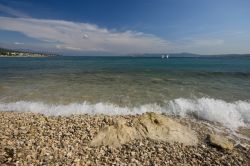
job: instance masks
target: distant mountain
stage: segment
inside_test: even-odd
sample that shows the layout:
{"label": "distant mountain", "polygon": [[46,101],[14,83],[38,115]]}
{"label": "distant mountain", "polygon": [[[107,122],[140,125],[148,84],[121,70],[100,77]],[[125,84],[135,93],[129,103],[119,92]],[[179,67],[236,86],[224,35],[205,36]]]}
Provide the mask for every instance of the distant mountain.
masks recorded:
{"label": "distant mountain", "polygon": [[238,56],[243,57],[250,57],[250,54],[224,54],[208,55],[204,55],[198,54],[188,53],[182,52],[184,53],[163,53],[147,54],[132,54],[128,56],[139,57],[162,57],[164,54],[164,56],[168,55],[168,57],[240,57]]}

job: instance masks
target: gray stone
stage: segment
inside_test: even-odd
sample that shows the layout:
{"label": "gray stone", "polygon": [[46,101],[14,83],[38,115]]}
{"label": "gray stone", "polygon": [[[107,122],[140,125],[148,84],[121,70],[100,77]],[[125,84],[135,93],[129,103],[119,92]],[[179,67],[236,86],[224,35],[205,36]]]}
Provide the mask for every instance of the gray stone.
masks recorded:
{"label": "gray stone", "polygon": [[232,150],[233,148],[233,143],[230,142],[226,137],[218,135],[213,134],[209,134],[208,136],[208,140],[211,145],[216,147],[218,148]]}

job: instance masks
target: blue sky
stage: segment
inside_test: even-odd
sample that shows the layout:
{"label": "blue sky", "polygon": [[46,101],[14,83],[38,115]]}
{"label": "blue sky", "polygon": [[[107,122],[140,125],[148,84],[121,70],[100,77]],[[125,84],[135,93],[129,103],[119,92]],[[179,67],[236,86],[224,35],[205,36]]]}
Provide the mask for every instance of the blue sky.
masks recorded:
{"label": "blue sky", "polygon": [[187,52],[204,54],[245,53],[250,53],[250,0],[125,0],[56,0],[0,0],[0,46],[12,48],[24,48],[36,50],[44,50],[58,52],[67,54],[101,53],[123,54],[144,53],[170,53]]}

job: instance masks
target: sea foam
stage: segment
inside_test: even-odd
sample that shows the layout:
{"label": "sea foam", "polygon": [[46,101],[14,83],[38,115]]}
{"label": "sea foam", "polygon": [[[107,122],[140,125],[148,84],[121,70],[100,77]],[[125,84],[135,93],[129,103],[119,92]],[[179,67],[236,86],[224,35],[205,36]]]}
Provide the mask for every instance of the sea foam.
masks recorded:
{"label": "sea foam", "polygon": [[122,107],[109,103],[101,103],[91,104],[87,102],[79,103],[72,103],[67,105],[45,104],[47,103],[38,102],[22,101],[7,103],[0,103],[0,111],[32,112],[44,114],[50,116],[68,116],[74,114],[85,114],[94,115],[98,114],[113,115],[132,115],[141,114],[147,112],[153,112],[164,113],[168,115],[174,115],[183,117],[194,116],[197,118],[214,122],[218,122],[227,127],[231,129],[235,129],[242,126],[248,125],[250,122],[250,102],[244,101],[236,101],[231,103],[221,100],[209,98],[189,99],[181,98],[170,100],[171,101],[166,101],[164,105],[152,104],[147,104],[136,107]]}

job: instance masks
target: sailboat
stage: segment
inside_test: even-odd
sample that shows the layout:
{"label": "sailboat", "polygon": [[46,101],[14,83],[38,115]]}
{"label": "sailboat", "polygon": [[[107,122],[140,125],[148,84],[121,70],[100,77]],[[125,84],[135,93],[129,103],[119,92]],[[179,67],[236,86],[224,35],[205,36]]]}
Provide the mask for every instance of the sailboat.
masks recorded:
{"label": "sailboat", "polygon": [[165,55],[163,55],[161,56],[162,60],[164,58],[169,58],[169,54]]}

